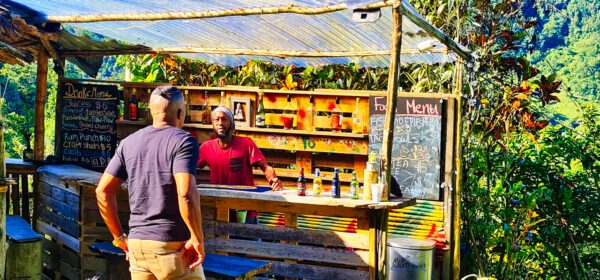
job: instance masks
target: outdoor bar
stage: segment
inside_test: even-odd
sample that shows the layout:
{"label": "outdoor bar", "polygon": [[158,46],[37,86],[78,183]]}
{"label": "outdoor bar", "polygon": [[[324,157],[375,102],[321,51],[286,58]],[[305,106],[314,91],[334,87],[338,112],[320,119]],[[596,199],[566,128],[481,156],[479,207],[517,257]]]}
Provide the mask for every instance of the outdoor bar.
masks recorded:
{"label": "outdoor bar", "polygon": [[[7,160],[6,174],[23,177],[0,198],[8,211],[12,203],[13,214],[23,216],[37,232],[43,234],[40,275],[44,279],[87,279],[99,275],[128,280],[128,270],[117,271],[119,260],[110,259],[93,248],[95,244],[113,240],[99,212],[95,192],[97,183],[121,139],[153,123],[147,105],[152,90],[163,84],[89,79],[71,79],[63,76],[65,59],[81,67],[100,67],[96,59],[105,55],[166,53],[195,55],[217,64],[235,64],[253,58],[269,58],[274,63],[302,65],[348,63],[357,59],[364,65],[389,67],[388,91],[314,89],[310,90],[277,89],[242,86],[177,86],[185,93],[187,118],[183,128],[197,138],[199,143],[215,138],[212,125],[204,116],[219,105],[236,112],[236,135],[251,138],[262,151],[286,189],[272,192],[262,172],[254,168],[255,186],[229,186],[209,184],[209,168],[198,169],[196,175],[201,202],[206,252],[269,262],[257,276],[293,279],[387,279],[391,266],[386,262],[389,238],[400,237],[435,241],[433,272],[434,279],[453,279],[458,276],[458,227],[457,202],[461,187],[455,183],[455,173],[459,171],[457,130],[460,94],[434,92],[425,93],[405,92],[398,86],[400,64],[456,62],[455,87],[461,88],[462,65],[474,59],[469,51],[426,22],[407,1],[343,1],[331,6],[294,4],[278,6],[249,6],[237,1],[227,8],[211,2],[204,9],[183,7],[181,11],[162,6],[127,14],[115,3],[114,12],[98,12],[102,8],[109,9],[112,1],[87,9],[88,13],[63,12],[35,1],[7,1],[0,4],[14,13],[12,20],[23,35],[17,39],[3,34],[0,60],[12,63],[38,61],[38,70],[34,156],[37,169],[19,160]],[[43,119],[49,56],[53,59],[59,78],[56,118],[55,158],[44,161]],[[390,196],[389,187],[384,190],[380,201],[374,201],[367,186],[361,191],[352,186],[354,180],[364,187],[373,166],[378,167],[382,185],[388,186],[397,183],[404,197]],[[65,24],[131,43],[100,42],[50,26]],[[314,168],[320,169],[324,187],[319,196],[308,186],[305,195],[298,195],[297,185],[300,169],[309,184],[315,179]],[[308,23],[294,36],[284,32],[273,33],[276,16]],[[129,218],[128,194],[125,184],[117,195],[121,223],[126,229]],[[232,219],[236,209],[258,210],[258,224],[247,224]],[[215,44],[186,45],[188,38],[174,31],[176,27],[185,32],[193,30]],[[262,37],[254,43],[236,36],[234,22]],[[333,30],[356,44],[349,47],[323,34]],[[332,197],[330,186],[335,174],[339,174],[341,198]],[[162,24],[170,25],[174,34],[161,34]],[[295,48],[294,41],[310,42],[307,49]],[[46,31],[32,23],[34,18],[45,22]],[[377,36],[381,36],[379,45],[366,42]],[[220,274],[209,269],[208,277],[221,278]],[[27,205],[33,199],[33,212],[18,205]],[[33,190],[28,191],[29,175],[33,180]],[[156,25],[133,25],[157,21]],[[376,23],[369,22],[376,13]],[[129,29],[141,32],[127,34]]]}

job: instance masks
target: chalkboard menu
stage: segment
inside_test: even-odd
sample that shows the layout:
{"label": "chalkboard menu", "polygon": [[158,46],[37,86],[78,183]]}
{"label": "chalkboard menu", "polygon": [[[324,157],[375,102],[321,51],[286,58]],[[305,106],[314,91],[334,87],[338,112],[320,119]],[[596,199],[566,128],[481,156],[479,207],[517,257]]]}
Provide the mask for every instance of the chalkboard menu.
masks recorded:
{"label": "chalkboard menu", "polygon": [[[392,148],[391,172],[400,186],[403,196],[423,199],[440,200],[440,190],[439,186],[441,165],[440,160],[442,125],[442,104],[439,99],[398,97],[395,115],[395,123]],[[382,154],[383,130],[385,121],[387,97],[381,96],[371,96],[370,101],[370,114],[369,153]]]}
{"label": "chalkboard menu", "polygon": [[59,150],[63,162],[71,163],[100,172],[105,169],[116,148],[116,120],[118,116],[118,90],[116,86],[106,85],[82,84],[65,82],[59,91],[63,98],[60,103],[61,121],[61,128]]}

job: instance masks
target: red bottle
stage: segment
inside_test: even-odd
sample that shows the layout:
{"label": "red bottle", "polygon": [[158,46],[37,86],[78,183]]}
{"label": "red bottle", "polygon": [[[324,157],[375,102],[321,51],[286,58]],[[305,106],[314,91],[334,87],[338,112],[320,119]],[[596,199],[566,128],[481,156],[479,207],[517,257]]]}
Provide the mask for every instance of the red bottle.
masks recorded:
{"label": "red bottle", "polygon": [[339,101],[340,103],[339,97],[336,97],[336,101],[335,106],[332,111],[331,114],[331,124],[332,132],[340,132],[342,128],[342,114],[339,110]]}
{"label": "red bottle", "polygon": [[131,98],[129,102],[129,119],[132,120],[137,120],[138,118],[138,100],[134,91],[132,94]]}
{"label": "red bottle", "polygon": [[306,181],[304,175],[304,170],[302,167],[300,170],[300,174],[297,183],[298,196],[306,196]]}

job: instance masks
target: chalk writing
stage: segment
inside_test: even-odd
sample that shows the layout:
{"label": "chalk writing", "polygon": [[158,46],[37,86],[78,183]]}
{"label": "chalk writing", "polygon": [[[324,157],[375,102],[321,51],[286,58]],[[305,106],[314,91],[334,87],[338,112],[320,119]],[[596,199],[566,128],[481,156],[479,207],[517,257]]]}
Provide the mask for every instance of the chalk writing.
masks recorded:
{"label": "chalk writing", "polygon": [[[439,188],[442,126],[442,106],[437,99],[419,98],[399,98],[394,117],[395,122],[392,149],[391,172],[399,184],[404,196],[425,199],[440,200],[440,194]],[[370,104],[370,118],[369,151],[380,155],[384,134],[386,97],[371,97]]]}
{"label": "chalk writing", "polygon": [[75,164],[98,171],[103,171],[113,154],[116,147],[116,120],[118,116],[117,101],[117,90],[116,86],[65,83],[60,91],[63,96],[61,107],[61,141],[59,148],[63,161]]}

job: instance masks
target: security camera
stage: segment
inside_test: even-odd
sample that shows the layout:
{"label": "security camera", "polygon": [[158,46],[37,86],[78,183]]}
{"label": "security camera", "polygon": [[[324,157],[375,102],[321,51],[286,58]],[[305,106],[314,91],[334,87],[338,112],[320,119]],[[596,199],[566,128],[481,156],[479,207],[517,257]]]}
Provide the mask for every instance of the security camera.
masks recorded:
{"label": "security camera", "polygon": [[377,21],[381,16],[381,11],[378,7],[377,9],[355,9],[353,10],[352,19],[354,22],[361,23],[369,23]]}

